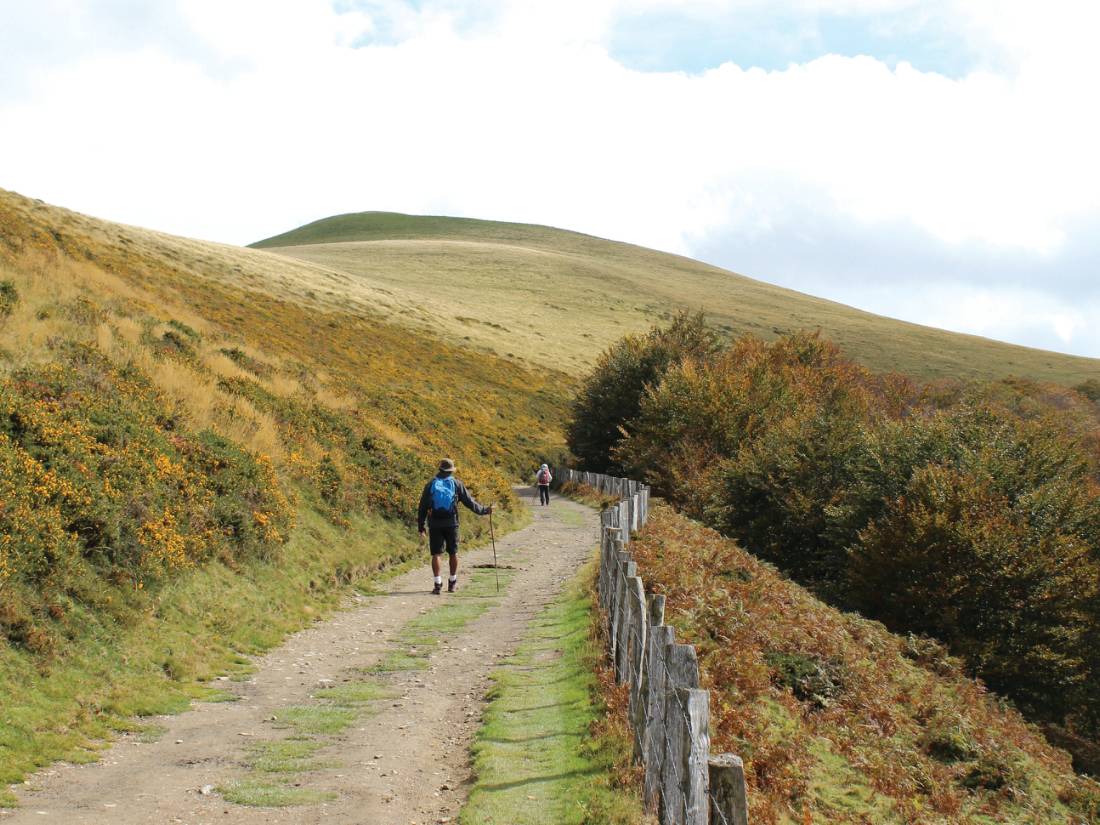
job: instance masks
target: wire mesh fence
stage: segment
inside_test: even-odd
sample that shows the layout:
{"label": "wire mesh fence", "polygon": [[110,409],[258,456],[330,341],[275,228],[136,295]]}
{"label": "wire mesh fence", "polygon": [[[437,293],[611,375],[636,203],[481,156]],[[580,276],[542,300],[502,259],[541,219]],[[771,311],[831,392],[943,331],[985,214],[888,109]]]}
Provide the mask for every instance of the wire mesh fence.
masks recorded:
{"label": "wire mesh fence", "polygon": [[699,688],[699,669],[694,646],[676,643],[675,630],[664,623],[664,596],[648,595],[628,548],[632,534],[644,526],[649,516],[649,487],[636,481],[583,471],[560,469],[554,475],[559,483],[582,483],[621,500],[601,514],[601,547],[598,577],[599,603],[607,621],[608,655],[618,683],[629,687],[629,716],[634,738],[634,757],[644,768],[644,797],[647,810],[657,815],[662,825],[748,825],[748,809],[742,760],[734,754],[710,754],[708,692]]}

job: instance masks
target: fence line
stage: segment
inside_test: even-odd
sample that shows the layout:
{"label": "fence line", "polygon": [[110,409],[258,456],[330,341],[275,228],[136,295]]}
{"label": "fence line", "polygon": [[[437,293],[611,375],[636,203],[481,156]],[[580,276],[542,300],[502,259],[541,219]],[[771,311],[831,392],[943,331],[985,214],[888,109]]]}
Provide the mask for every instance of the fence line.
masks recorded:
{"label": "fence line", "polygon": [[675,629],[664,624],[665,597],[647,594],[629,550],[631,534],[643,528],[649,516],[650,487],[633,480],[565,468],[555,470],[555,483],[584,484],[620,500],[601,513],[600,557],[597,588],[600,606],[607,618],[608,656],[618,684],[629,686],[629,718],[634,740],[634,759],[644,767],[644,800],[647,811],[657,814],[662,825],[748,825],[748,814],[743,762],[734,754],[710,754],[709,725],[709,692],[699,689],[699,670],[694,646],[675,643]]}

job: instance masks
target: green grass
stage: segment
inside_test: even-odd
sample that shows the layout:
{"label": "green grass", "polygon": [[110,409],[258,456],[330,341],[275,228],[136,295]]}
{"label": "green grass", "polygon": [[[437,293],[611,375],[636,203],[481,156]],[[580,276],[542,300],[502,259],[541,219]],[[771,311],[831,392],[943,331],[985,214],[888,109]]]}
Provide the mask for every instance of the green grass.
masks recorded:
{"label": "green grass", "polygon": [[356,707],[376,701],[392,697],[394,692],[374,682],[364,681],[353,681],[347,683],[322,689],[314,695],[316,699],[342,707]]}
{"label": "green grass", "polygon": [[[463,579],[463,585],[457,593],[437,602],[432,609],[410,621],[400,630],[380,664],[369,669],[370,678],[353,680],[315,691],[311,702],[285,707],[276,712],[275,726],[292,731],[288,739],[252,743],[243,759],[250,772],[242,779],[225,785],[218,789],[229,803],[258,807],[312,804],[333,797],[301,787],[309,780],[304,774],[333,766],[315,758],[318,752],[335,744],[335,737],[371,711],[371,704],[393,696],[395,692],[382,681],[388,673],[427,668],[430,654],[445,639],[451,638],[498,601],[495,579],[491,571],[479,569]],[[501,577],[502,588],[511,581],[512,573],[504,572]],[[274,782],[264,774],[281,774],[282,781]]]}
{"label": "green grass", "polygon": [[643,331],[678,309],[704,310],[710,322],[731,336],[751,333],[768,339],[800,329],[820,329],[855,359],[876,370],[895,370],[921,377],[991,378],[1012,375],[1071,384],[1100,376],[1100,361],[1032,349],[894,320],[748,278],[691,259],[548,227],[444,217],[370,212],[331,217],[253,244],[285,256],[345,273],[350,277],[338,280],[302,269],[285,286],[301,295],[329,290],[351,302],[368,303],[394,321],[412,327],[444,331],[452,339],[577,375],[589,369],[597,353],[627,332]]}
{"label": "green grass", "polygon": [[335,793],[297,787],[270,780],[249,779],[229,783],[217,789],[226,801],[239,805],[258,807],[285,807],[317,804],[337,798]]}
{"label": "green grass", "polygon": [[137,741],[146,744],[151,744],[160,740],[168,730],[165,726],[157,724],[142,725],[137,733]]}
{"label": "green grass", "polygon": [[338,766],[336,762],[316,759],[318,752],[333,745],[337,736],[366,714],[371,712],[371,704],[392,694],[382,685],[367,681],[353,681],[334,687],[320,690],[312,698],[313,702],[281,708],[275,715],[275,727],[292,731],[287,739],[256,742],[248,746],[243,760],[249,772],[242,778],[218,787],[226,802],[255,807],[276,807],[313,804],[335,798],[335,794],[304,787],[309,780],[305,775]]}
{"label": "green grass", "polygon": [[554,517],[560,522],[571,527],[583,527],[585,520],[584,514],[573,510],[556,509],[552,508]]}
{"label": "green grass", "polygon": [[428,654],[418,652],[412,653],[405,650],[389,651],[377,664],[368,668],[364,671],[371,674],[382,674],[409,671],[427,670],[428,662]]}
{"label": "green grass", "polygon": [[477,780],[458,821],[464,825],[580,825],[584,823],[611,825],[642,822],[638,797],[612,785],[611,770],[629,751],[629,743],[591,737],[591,726],[603,711],[595,697],[594,652],[589,632],[593,620],[588,590],[594,571],[590,564],[570,585],[567,592],[535,619],[519,651],[494,673],[494,689],[474,748]]}
{"label": "green grass", "polygon": [[316,770],[327,765],[314,759],[315,754],[325,743],[321,741],[304,739],[288,739],[284,740],[256,743],[250,747],[247,759],[249,766],[255,771],[263,773],[297,773]]}
{"label": "green grass", "polygon": [[330,735],[338,733],[350,726],[359,716],[353,709],[324,705],[297,705],[283,708],[277,712],[277,727],[291,727],[294,736],[301,737],[316,735]]}
{"label": "green grass", "polygon": [[[367,669],[369,673],[378,674],[426,669],[431,654],[441,642],[453,636],[467,624],[477,618],[497,602],[497,579],[492,569],[476,568],[467,576],[463,577],[457,593],[447,598],[442,605],[410,621],[395,637],[395,647],[387,651],[379,663]],[[505,589],[514,576],[514,570],[501,568],[498,572],[501,591]]]}

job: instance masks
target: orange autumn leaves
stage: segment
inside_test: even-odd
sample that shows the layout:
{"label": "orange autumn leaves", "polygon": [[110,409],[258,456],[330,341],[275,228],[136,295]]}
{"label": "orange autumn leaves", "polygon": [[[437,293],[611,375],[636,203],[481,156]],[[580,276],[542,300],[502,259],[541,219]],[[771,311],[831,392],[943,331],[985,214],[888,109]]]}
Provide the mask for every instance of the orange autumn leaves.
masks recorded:
{"label": "orange autumn leaves", "polygon": [[[799,333],[769,343],[749,336],[703,356],[687,351],[648,374],[645,385],[616,387],[614,374],[598,367],[581,391],[582,400],[594,386],[609,387],[610,397],[637,397],[634,416],[615,423],[619,438],[606,446],[608,457],[630,476],[645,479],[686,512],[734,538],[844,608],[856,609],[898,631],[924,633],[942,640],[997,691],[1012,698],[1033,719],[1056,723],[1083,737],[1100,737],[1100,654],[1095,643],[1100,618],[1100,407],[1083,392],[1026,381],[916,383],[902,376],[871,374],[818,335]],[[659,335],[624,342],[599,363],[647,364],[647,349],[664,346]],[[622,383],[636,382],[636,369],[622,372]]]}

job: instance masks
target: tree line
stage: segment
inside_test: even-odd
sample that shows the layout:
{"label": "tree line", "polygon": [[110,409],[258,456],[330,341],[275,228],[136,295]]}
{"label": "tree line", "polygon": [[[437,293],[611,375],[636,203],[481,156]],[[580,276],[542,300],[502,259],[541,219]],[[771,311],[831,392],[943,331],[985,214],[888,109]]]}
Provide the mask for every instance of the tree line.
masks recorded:
{"label": "tree line", "polygon": [[603,353],[577,393],[568,432],[569,448],[587,469],[642,478],[685,512],[735,539],[836,605],[861,612],[895,630],[939,638],[991,687],[1010,698],[1032,719],[1057,725],[1060,737],[1079,742],[1078,755],[1087,753],[1100,736],[1100,409],[1091,384],[1072,389],[1025,380],[919,382],[903,375],[870,373],[817,333],[799,332],[768,342],[748,335],[725,345],[700,316],[681,315],[669,325],[622,339]]}

